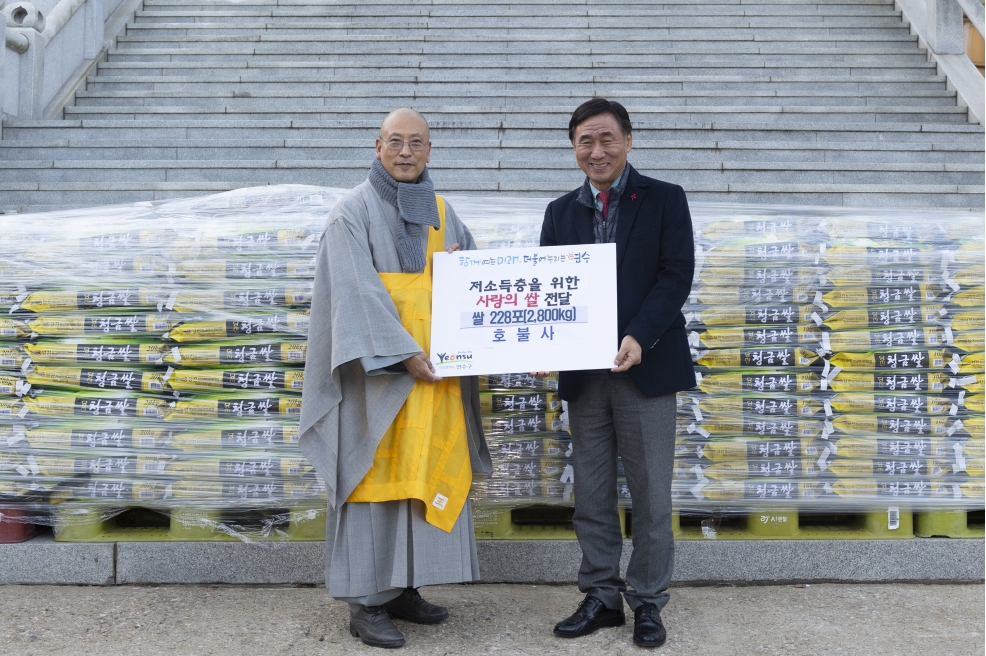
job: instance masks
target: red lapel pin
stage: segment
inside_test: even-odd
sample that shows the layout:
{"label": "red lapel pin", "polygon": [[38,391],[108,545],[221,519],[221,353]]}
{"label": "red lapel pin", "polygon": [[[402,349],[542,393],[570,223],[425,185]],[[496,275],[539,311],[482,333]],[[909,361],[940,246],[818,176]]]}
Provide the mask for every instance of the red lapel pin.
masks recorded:
{"label": "red lapel pin", "polygon": [[636,194],[631,194],[631,200],[636,200]]}

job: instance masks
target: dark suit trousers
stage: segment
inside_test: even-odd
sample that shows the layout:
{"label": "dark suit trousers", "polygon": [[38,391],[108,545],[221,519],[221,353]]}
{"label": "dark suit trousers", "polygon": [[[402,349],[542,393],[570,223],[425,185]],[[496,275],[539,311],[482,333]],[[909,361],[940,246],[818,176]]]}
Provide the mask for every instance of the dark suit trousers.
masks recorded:
{"label": "dark suit trousers", "polygon": [[[655,603],[660,610],[668,602],[674,555],[671,498],[671,485],[674,455],[676,402],[674,394],[655,397],[644,396],[627,374],[602,374],[585,376],[578,398],[568,404],[573,447],[575,507],[573,523],[583,555],[578,578],[579,589],[598,598],[610,609],[623,608],[621,592],[632,610],[642,603]],[[617,482],[617,453],[621,456],[632,500],[633,525],[632,550],[625,581],[620,575],[620,562],[623,544],[618,513]]]}

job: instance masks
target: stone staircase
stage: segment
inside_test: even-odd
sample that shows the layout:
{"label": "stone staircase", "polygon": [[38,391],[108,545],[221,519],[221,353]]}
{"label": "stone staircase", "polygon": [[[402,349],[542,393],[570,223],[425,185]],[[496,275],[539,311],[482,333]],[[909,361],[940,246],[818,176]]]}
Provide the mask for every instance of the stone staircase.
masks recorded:
{"label": "stone staircase", "polygon": [[435,185],[443,192],[552,196],[580,184],[566,132],[571,109],[594,94],[620,100],[628,107],[635,126],[631,163],[647,174],[683,185],[692,200],[863,206],[984,208],[984,127],[973,124],[889,0],[624,0],[531,0],[516,5],[477,0],[241,0],[145,0],[117,44],[80,89],[60,120],[6,120],[0,142],[0,209],[16,212],[197,195],[253,185],[292,183],[350,187],[365,179],[377,128],[386,111],[404,104],[420,109],[431,121]]}

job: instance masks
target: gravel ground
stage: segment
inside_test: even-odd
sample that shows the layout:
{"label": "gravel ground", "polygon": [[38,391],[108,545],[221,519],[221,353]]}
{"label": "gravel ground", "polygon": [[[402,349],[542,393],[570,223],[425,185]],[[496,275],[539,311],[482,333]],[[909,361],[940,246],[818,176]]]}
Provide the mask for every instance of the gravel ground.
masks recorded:
{"label": "gravel ground", "polygon": [[[90,654],[266,655],[271,654],[381,654],[381,650],[364,647],[347,633],[348,607],[329,598],[324,589],[204,586],[98,587],[42,586],[3,586],[0,590],[0,653],[7,655]],[[671,603],[662,614],[670,636],[660,654],[806,654],[919,654],[983,656],[984,648],[984,585],[858,584],[821,584],[804,586],[725,587],[675,587]],[[406,654],[641,654],[631,643],[632,624],[571,641],[551,636],[552,624],[573,611],[581,597],[575,586],[491,585],[453,585],[422,589],[427,599],[450,607],[451,619],[443,625],[427,627],[399,623],[407,638]]]}

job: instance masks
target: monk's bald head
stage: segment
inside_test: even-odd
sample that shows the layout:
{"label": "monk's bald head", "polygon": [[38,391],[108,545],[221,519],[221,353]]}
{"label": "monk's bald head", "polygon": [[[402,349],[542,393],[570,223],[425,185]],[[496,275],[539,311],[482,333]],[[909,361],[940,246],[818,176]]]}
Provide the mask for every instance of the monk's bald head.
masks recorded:
{"label": "monk's bald head", "polygon": [[394,133],[413,134],[420,135],[425,141],[429,141],[430,135],[430,129],[426,119],[419,111],[406,107],[402,107],[391,112],[383,120],[380,130],[380,137],[386,140]]}
{"label": "monk's bald head", "polygon": [[429,126],[423,115],[415,110],[406,107],[393,110],[382,122],[379,137],[376,141],[376,156],[381,162],[386,171],[396,180],[403,183],[413,183],[418,180],[430,159],[431,144]]}

